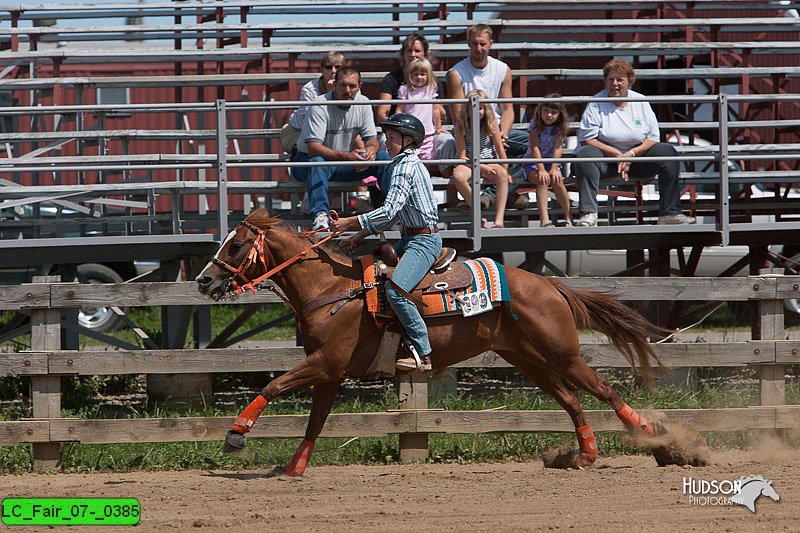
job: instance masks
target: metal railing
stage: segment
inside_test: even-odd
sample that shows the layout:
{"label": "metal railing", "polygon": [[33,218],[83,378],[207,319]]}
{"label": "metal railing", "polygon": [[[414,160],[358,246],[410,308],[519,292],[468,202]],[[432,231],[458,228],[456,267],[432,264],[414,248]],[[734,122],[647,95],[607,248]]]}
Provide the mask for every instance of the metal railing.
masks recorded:
{"label": "metal railing", "polygon": [[[341,102],[234,102],[220,99],[213,103],[180,103],[107,105],[43,106],[0,108],[0,116],[41,116],[66,124],[65,116],[71,118],[75,131],[62,131],[46,146],[40,148],[42,134],[38,132],[0,134],[0,142],[5,143],[7,152],[15,153],[14,147],[29,143],[37,148],[0,161],[0,172],[4,176],[0,186],[0,211],[59,199],[57,193],[68,194],[72,203],[82,198],[104,197],[113,205],[115,193],[147,196],[148,213],[155,212],[151,203],[158,194],[195,194],[204,198],[212,192],[219,207],[216,228],[223,235],[228,225],[228,195],[269,189],[266,183],[232,180],[232,169],[272,169],[311,166],[315,163],[297,163],[273,153],[242,153],[237,142],[242,139],[277,137],[277,128],[231,128],[232,117],[255,111],[264,116],[300,105],[336,105]],[[703,104],[711,107],[720,120],[672,122],[666,124],[670,129],[686,132],[705,131],[718,140],[717,144],[683,148],[675,158],[636,157],[637,161],[672,159],[687,163],[713,164],[716,170],[701,172],[705,182],[715,181],[718,186],[716,231],[721,232],[723,244],[729,243],[731,173],[738,183],[768,179],[769,170],[757,175],[745,172],[730,172],[728,162],[733,159],[744,162],[795,161],[800,157],[797,143],[731,144],[732,130],[746,128],[797,128],[798,120],[750,121],[728,121],[731,110],[742,104],[769,103],[775,106],[800,101],[799,94],[761,95],[720,95],[710,96],[651,96],[645,98],[653,105]],[[111,112],[120,111],[132,114],[202,114],[213,117],[214,127],[202,131],[148,130],[79,130],[89,115]],[[133,148],[138,139],[136,132],[145,140],[164,138],[200,144],[210,140],[225,150],[206,148],[205,153],[186,154],[177,149],[175,154],[137,154]],[[121,154],[111,154],[109,149],[100,150],[97,156],[78,155],[72,156],[40,157],[50,151],[59,150],[64,139],[74,139],[78,145],[99,142],[103,147],[116,138],[125,140]],[[474,99],[423,101],[419,103],[468,104],[473,112],[472,138],[478,134],[477,112],[481,103],[510,103],[516,106],[531,106],[548,100],[542,98]],[[468,159],[430,160],[431,164],[468,164],[472,169],[473,205],[479,205],[480,175],[478,153]],[[66,187],[59,190],[52,187],[20,187],[7,178],[24,174],[55,176],[55,183]],[[131,175],[138,170],[150,172],[170,170],[175,172],[175,181],[172,185],[153,180],[143,181]],[[480,212],[473,210],[468,231],[477,250],[487,232],[480,227]],[[617,102],[625,98],[564,97],[557,100],[566,105],[578,106],[593,101]],[[190,170],[210,171],[216,182],[195,183],[182,174]],[[103,175],[110,172],[124,172],[119,191],[104,186]],[[561,158],[496,160],[501,163],[571,162],[570,157]],[[373,105],[399,103],[403,100],[353,101],[349,105]],[[67,186],[58,177],[69,172],[79,173],[72,186]],[[776,177],[789,183],[800,177],[782,170]],[[98,173],[98,184],[90,184],[83,178],[90,172]],[[335,166],[353,166],[353,162],[328,162]],[[517,128],[527,127],[518,123]]]}

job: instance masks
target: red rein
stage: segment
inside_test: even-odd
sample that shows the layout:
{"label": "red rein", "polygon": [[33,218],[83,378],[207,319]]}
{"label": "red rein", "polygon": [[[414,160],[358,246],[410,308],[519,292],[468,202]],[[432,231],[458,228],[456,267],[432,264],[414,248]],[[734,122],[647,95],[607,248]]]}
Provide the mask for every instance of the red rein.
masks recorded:
{"label": "red rein", "polygon": [[[233,274],[231,282],[234,294],[238,295],[247,290],[251,290],[255,294],[260,283],[302,258],[310,252],[335,236],[335,234],[329,235],[288,259],[271,270],[267,271],[267,263],[265,255],[265,230],[258,227],[244,220],[239,226],[243,226],[257,235],[247,255],[237,269],[216,257],[212,258],[212,262]],[[245,273],[256,261],[262,265],[266,272],[252,280],[248,279]],[[310,236],[318,232],[327,230],[327,228],[322,228],[317,230],[304,233],[305,236]],[[245,283],[241,286],[236,279],[237,277]]]}

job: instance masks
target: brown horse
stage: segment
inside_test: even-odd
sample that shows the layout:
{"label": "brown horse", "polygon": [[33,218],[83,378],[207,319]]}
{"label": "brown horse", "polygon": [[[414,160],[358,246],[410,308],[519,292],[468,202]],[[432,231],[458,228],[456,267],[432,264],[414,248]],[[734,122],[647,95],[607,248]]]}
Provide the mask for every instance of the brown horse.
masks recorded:
{"label": "brown horse", "polygon": [[[364,376],[377,352],[381,333],[362,298],[352,298],[332,315],[333,303],[302,312],[307,302],[361,285],[362,271],[358,262],[329,247],[315,246],[316,240],[284,227],[264,210],[257,210],[224,240],[219,251],[196,279],[200,292],[216,300],[273,270],[269,277],[283,291],[291,307],[297,312],[307,358],[290,371],[271,381],[235,421],[226,438],[226,451],[245,448],[245,436],[269,402],[282,394],[313,386],[312,408],[304,440],[290,463],[273,471],[277,474],[302,475],[344,378]],[[664,432],[662,425],[650,423],[627,406],[606,380],[587,365],[580,354],[578,327],[590,326],[606,334],[633,367],[638,369],[646,381],[651,380],[651,361],[659,362],[645,339],[658,328],[611,295],[569,288],[555,279],[542,277],[516,268],[505,267],[515,319],[505,303],[488,312],[469,317],[453,316],[428,319],[433,369],[441,369],[492,349],[528,377],[543,391],[553,397],[568,413],[576,428],[579,452],[573,454],[574,466],[585,467],[594,463],[599,449],[581,406],[574,387],[589,393],[610,405],[627,428],[643,438]]]}

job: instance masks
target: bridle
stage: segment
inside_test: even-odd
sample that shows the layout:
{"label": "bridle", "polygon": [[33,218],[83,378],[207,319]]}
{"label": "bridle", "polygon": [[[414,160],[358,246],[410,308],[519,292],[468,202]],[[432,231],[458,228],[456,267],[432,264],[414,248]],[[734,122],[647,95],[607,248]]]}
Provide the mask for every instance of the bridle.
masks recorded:
{"label": "bridle", "polygon": [[[254,241],[246,256],[238,267],[234,267],[215,256],[210,261],[233,274],[229,281],[228,291],[238,295],[250,289],[255,295],[261,283],[290,265],[298,261],[310,252],[338,234],[332,233],[273,268],[267,271],[266,246],[265,239],[266,231],[245,220],[239,224],[253,232],[256,236]],[[244,273],[254,264],[259,264],[263,266],[265,273],[251,280]],[[292,307],[288,300],[273,287],[268,285],[267,289],[272,291]],[[306,236],[310,236],[320,231],[327,231],[328,227],[303,233]]]}

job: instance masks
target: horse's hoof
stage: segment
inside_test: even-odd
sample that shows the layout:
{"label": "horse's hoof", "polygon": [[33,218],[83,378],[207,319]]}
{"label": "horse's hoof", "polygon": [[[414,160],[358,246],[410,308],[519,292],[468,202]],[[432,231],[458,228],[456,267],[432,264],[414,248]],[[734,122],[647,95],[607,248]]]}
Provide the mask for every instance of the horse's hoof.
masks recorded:
{"label": "horse's hoof", "polygon": [[267,473],[266,477],[268,478],[277,477],[283,477],[287,476],[287,472],[283,466],[275,466],[271,471]]}
{"label": "horse's hoof", "polygon": [[237,453],[243,451],[246,446],[246,439],[244,435],[230,429],[227,434],[223,448],[223,453]]}
{"label": "horse's hoof", "polygon": [[668,432],[667,426],[666,426],[660,421],[652,421],[651,424],[653,428],[653,433],[651,436],[655,437],[659,437],[667,434]]}

